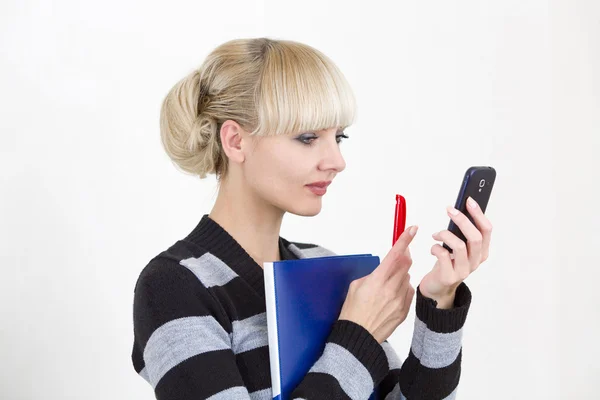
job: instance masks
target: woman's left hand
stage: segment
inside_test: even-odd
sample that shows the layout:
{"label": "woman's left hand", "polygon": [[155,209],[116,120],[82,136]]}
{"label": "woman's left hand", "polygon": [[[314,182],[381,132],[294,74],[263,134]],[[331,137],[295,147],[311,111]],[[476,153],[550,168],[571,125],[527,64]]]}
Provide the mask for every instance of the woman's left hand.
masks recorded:
{"label": "woman's left hand", "polygon": [[438,258],[433,268],[421,281],[419,288],[422,295],[437,301],[437,308],[452,308],[457,287],[488,258],[492,227],[491,223],[484,214],[479,206],[470,196],[467,202],[468,211],[475,221],[476,227],[466,215],[450,206],[447,208],[448,214],[467,239],[467,244],[447,229],[432,235],[434,239],[445,242],[453,251],[453,256],[440,244],[433,245],[430,253]]}

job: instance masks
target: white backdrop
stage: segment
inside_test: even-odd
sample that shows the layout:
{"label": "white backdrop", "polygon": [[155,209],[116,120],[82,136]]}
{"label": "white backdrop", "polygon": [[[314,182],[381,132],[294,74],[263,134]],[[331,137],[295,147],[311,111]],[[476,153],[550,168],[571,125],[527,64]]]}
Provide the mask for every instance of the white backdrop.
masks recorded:
{"label": "white backdrop", "polygon": [[[153,399],[150,386],[136,375],[131,364],[133,287],[140,271],[152,257],[188,233],[212,206],[216,192],[215,178],[201,181],[175,170],[160,146],[158,120],[160,103],[168,90],[215,47],[230,38],[264,36],[302,41],[324,51],[338,64],[354,88],[359,106],[358,120],[343,145],[347,166],[325,197],[323,211],[313,219],[286,215],[281,235],[290,240],[316,242],[339,253],[371,252],[383,257],[391,245],[394,194],[407,196],[408,223],[421,226],[412,247],[414,287],[434,263],[432,233],[447,227],[446,206],[454,203],[464,171],[471,165],[491,165],[499,172],[487,213],[495,228],[490,258],[467,282],[475,296],[465,329],[460,399],[598,399],[600,368],[598,292],[599,162],[592,157],[600,150],[600,4],[596,1],[471,0],[419,2],[349,1],[160,1],[14,1],[0,3],[0,113],[0,266],[0,397],[4,399]],[[408,353],[415,311],[390,339],[401,356]]]}

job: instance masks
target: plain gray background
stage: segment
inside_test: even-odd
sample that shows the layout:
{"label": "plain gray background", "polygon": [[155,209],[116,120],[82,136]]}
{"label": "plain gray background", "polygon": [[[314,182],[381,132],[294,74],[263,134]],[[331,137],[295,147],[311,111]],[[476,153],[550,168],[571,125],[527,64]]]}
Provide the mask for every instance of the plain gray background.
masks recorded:
{"label": "plain gray background", "polygon": [[[457,397],[462,399],[598,399],[600,364],[598,293],[599,162],[594,158],[600,147],[600,3],[592,0],[532,1],[295,1],[148,2],[4,1],[0,4],[0,102],[0,206],[0,397],[7,399],[153,399],[151,387],[135,373],[131,364],[133,287],[140,271],[152,257],[188,233],[215,202],[215,178],[202,181],[180,172],[171,164],[159,143],[159,106],[166,92],[218,45],[232,38],[265,36],[302,41],[323,51],[337,63],[355,90],[359,107],[358,122],[346,131],[350,137],[343,145],[347,166],[325,197],[323,211],[313,219],[286,215],[281,235],[290,240],[316,242],[341,254],[369,252],[383,257],[390,248],[395,193],[407,198],[408,223],[421,226],[412,246],[414,287],[434,263],[431,233],[447,228],[446,206],[454,203],[464,171],[471,165],[491,165],[499,172],[487,213],[494,227],[490,258],[467,280],[474,297],[464,334],[463,371]],[[408,353],[414,318],[414,310],[389,340],[403,358]]]}

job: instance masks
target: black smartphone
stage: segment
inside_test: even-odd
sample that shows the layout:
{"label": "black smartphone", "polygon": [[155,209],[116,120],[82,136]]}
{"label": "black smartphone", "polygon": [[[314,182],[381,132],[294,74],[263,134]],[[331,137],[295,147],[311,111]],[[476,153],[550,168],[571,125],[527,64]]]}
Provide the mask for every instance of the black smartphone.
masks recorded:
{"label": "black smartphone", "polygon": [[[471,197],[477,202],[484,213],[488,204],[491,193],[496,177],[496,173],[495,169],[489,166],[473,166],[466,171],[455,204],[455,208],[465,214],[475,226],[474,218],[469,213],[466,204],[467,198]],[[455,223],[451,219],[447,229],[466,243],[467,239]],[[451,253],[453,252],[451,248],[444,243],[443,246]]]}

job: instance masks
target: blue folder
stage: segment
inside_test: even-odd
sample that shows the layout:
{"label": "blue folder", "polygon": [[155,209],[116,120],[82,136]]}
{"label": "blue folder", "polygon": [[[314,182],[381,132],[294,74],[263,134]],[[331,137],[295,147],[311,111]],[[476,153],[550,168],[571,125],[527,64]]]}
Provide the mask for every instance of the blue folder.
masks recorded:
{"label": "blue folder", "polygon": [[[322,354],[333,324],[337,321],[347,294],[350,283],[369,274],[380,264],[379,257],[368,254],[351,255],[300,259],[264,263],[265,290],[273,399],[288,400],[292,392],[304,378],[310,369]],[[369,399],[377,399],[376,389]]]}

